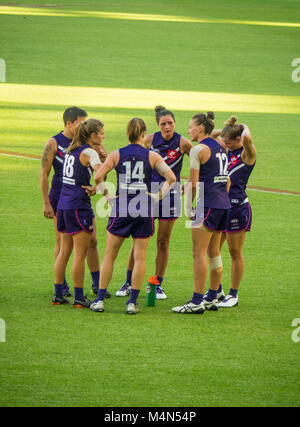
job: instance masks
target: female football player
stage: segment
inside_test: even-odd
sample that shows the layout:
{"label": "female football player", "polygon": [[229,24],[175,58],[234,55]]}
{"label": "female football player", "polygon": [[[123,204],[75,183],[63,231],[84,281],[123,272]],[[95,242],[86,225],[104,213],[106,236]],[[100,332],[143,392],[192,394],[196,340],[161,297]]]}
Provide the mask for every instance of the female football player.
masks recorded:
{"label": "female football player", "polygon": [[[198,184],[200,187],[195,216],[192,222],[192,232],[194,267],[194,291],[192,300],[183,305],[172,308],[174,312],[187,314],[192,313],[201,314],[206,310],[218,310],[217,294],[222,275],[222,261],[220,253],[220,244],[222,232],[226,227],[227,213],[231,206],[228,195],[227,188],[228,176],[226,150],[210,135],[214,128],[214,113],[210,112],[206,114],[195,114],[189,124],[189,135],[192,141],[199,143],[190,152],[190,173],[189,182],[191,182],[192,191],[191,200],[195,198]],[[207,273],[207,254],[210,262],[210,287],[206,296],[204,298],[204,292]],[[190,211],[192,206],[187,206]]]}
{"label": "female football player", "polygon": [[90,198],[82,186],[89,186],[89,182],[92,175],[93,171],[100,168],[101,162],[98,154],[94,147],[101,145],[104,137],[103,123],[95,119],[89,119],[79,124],[75,129],[73,139],[64,158],[62,178],[62,188],[57,208],[57,229],[61,236],[61,248],[55,262],[55,294],[51,303],[57,305],[69,302],[64,298],[63,289],[64,275],[68,261],[74,246],[74,256],[72,268],[72,273],[74,289],[74,297],[73,306],[78,308],[89,307],[90,301],[84,297],[83,288],[85,265],[85,261],[91,242],[91,238],[93,231],[94,215],[91,205]]}
{"label": "female football player", "polygon": [[246,191],[247,184],[256,162],[256,150],[253,144],[251,135],[247,126],[242,124],[238,124],[237,117],[233,116],[228,119],[223,130],[219,131],[215,131],[214,136],[220,135],[227,148],[228,161],[229,165],[228,170],[231,183],[229,193],[231,207],[227,221],[226,236],[222,237],[221,245],[227,240],[228,246],[232,261],[231,276],[231,287],[228,294],[225,299],[219,303],[219,307],[228,308],[238,305],[238,291],[244,272],[244,266],[243,247],[245,240],[247,231],[250,231],[252,220],[252,212]]}
{"label": "female football player", "polygon": [[[100,271],[100,284],[98,297],[91,306],[91,310],[98,312],[104,312],[104,299],[107,287],[112,276],[114,264],[121,246],[125,239],[132,235],[133,239],[133,255],[134,259],[133,266],[130,297],[127,303],[126,314],[134,314],[138,313],[137,300],[145,274],[146,264],[146,254],[149,238],[154,234],[154,226],[150,196],[161,200],[176,181],[175,175],[159,154],[149,150],[143,147],[146,129],[146,125],[141,118],[134,118],[128,123],[127,134],[130,144],[122,148],[112,152],[95,176],[95,182],[100,185],[100,190],[105,196],[109,197],[104,181],[107,174],[112,170],[116,169],[118,185],[115,202],[107,228],[106,250]],[[157,195],[151,194],[151,179],[154,169],[166,180]]]}
{"label": "female football player", "polygon": [[[144,143],[145,147],[159,154],[172,170],[176,177],[176,182],[169,195],[160,201],[156,206],[154,217],[158,219],[157,244],[157,251],[155,263],[155,274],[149,278],[149,282],[156,284],[156,299],[166,299],[167,297],[161,285],[164,279],[169,257],[169,245],[171,236],[175,221],[181,214],[181,199],[180,176],[184,154],[189,155],[192,145],[188,139],[175,132],[175,118],[174,113],[162,106],[156,106],[155,111],[156,122],[161,131],[146,136]],[[126,280],[122,287],[116,293],[117,296],[127,296],[130,292],[132,271],[133,269],[133,247],[129,257]],[[164,183],[165,178],[159,174],[156,170],[153,170],[152,177],[152,182],[156,184],[158,188]]]}

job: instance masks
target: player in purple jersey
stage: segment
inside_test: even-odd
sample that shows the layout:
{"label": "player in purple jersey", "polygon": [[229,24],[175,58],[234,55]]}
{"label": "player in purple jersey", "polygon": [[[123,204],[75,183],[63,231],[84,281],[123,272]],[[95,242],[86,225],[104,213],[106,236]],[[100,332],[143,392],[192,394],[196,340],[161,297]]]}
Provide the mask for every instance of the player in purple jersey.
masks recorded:
{"label": "player in purple jersey", "polygon": [[[159,199],[164,197],[176,181],[176,177],[172,171],[158,154],[150,151],[143,146],[146,130],[146,126],[143,120],[139,118],[134,118],[128,123],[127,134],[130,144],[123,148],[112,152],[95,176],[95,182],[99,184],[100,190],[105,196],[109,197],[104,180],[107,174],[112,170],[116,169],[118,185],[115,202],[107,228],[106,252],[101,266],[99,296],[91,306],[91,310],[98,312],[104,312],[104,297],[113,272],[114,263],[123,242],[128,236],[133,236],[133,253],[134,257],[130,297],[127,303],[126,314],[134,314],[138,313],[137,300],[144,278],[146,267],[146,255],[149,238],[154,234],[154,224],[151,209],[150,196]],[[158,195],[151,194],[151,176],[154,169],[165,178],[165,182]]]}
{"label": "player in purple jersey", "polygon": [[[192,145],[189,140],[175,132],[175,117],[173,113],[162,106],[156,106],[155,111],[156,122],[161,131],[146,136],[144,145],[152,151],[158,153],[173,171],[176,177],[176,183],[168,195],[157,204],[154,215],[158,220],[157,243],[157,251],[155,263],[155,275],[151,276],[148,281],[156,284],[156,299],[166,299],[167,297],[161,286],[164,278],[168,262],[169,254],[169,244],[175,221],[181,214],[181,199],[180,176],[184,154],[189,155]],[[133,247],[129,257],[125,284],[116,292],[116,296],[127,296],[130,292],[132,271],[133,269]],[[164,178],[162,177],[154,170],[152,174],[152,182],[156,182],[158,185],[164,182]]]}
{"label": "player in purple jersey", "polygon": [[[222,232],[226,227],[227,213],[231,206],[229,200],[227,188],[228,178],[226,150],[210,135],[214,128],[214,113],[210,112],[206,114],[196,114],[189,123],[189,134],[192,141],[199,142],[190,152],[190,179],[192,190],[191,200],[195,198],[198,182],[204,183],[202,192],[200,188],[199,198],[197,202],[196,215],[192,223],[193,254],[194,260],[194,291],[192,300],[181,306],[174,307],[173,311],[177,313],[192,313],[201,314],[206,310],[218,310],[217,292],[222,274],[222,260],[220,254],[220,244]],[[204,298],[204,292],[207,274],[207,254],[210,262],[210,289]],[[199,209],[202,203],[204,209]]]}
{"label": "player in purple jersey", "polygon": [[247,125],[237,124],[237,117],[233,116],[225,123],[224,129],[220,131],[215,131],[215,136],[220,135],[223,142],[227,148],[228,154],[230,185],[229,195],[231,206],[227,222],[226,233],[222,235],[221,246],[227,240],[228,246],[232,261],[231,276],[231,287],[228,294],[225,299],[219,303],[219,307],[226,308],[235,307],[238,303],[238,291],[244,272],[244,266],[243,247],[247,231],[251,230],[252,214],[251,207],[245,190],[256,161],[256,150],[253,144],[251,135]]}
{"label": "player in purple jersey", "polygon": [[104,137],[104,127],[103,123],[95,119],[90,119],[78,124],[74,132],[73,140],[66,153],[63,166],[62,188],[57,208],[57,229],[61,234],[61,248],[55,262],[55,295],[52,301],[53,305],[58,305],[68,302],[63,295],[63,280],[65,273],[67,264],[74,247],[74,256],[72,268],[72,273],[74,289],[74,297],[73,306],[77,308],[89,307],[90,301],[84,297],[83,291],[83,287],[85,267],[85,259],[89,250],[93,227],[94,216],[89,197],[84,189],[90,185],[90,181],[93,171],[100,168],[101,162],[98,154],[94,147],[101,145]]}
{"label": "player in purple jersey", "polygon": [[[42,166],[41,171],[40,184],[43,201],[43,209],[45,218],[53,219],[56,238],[54,250],[54,260],[57,258],[60,248],[61,236],[57,229],[57,221],[56,216],[57,206],[62,186],[63,163],[65,154],[72,140],[76,126],[80,123],[84,121],[87,115],[86,111],[76,107],[70,107],[65,110],[63,114],[64,130],[59,133],[50,139],[45,146],[42,157]],[[87,262],[91,273],[94,289],[99,281],[99,256],[97,247],[96,230],[94,220],[94,232],[91,241],[91,246],[88,251]],[[101,160],[105,161],[106,151],[102,144],[97,149]],[[49,175],[53,166],[54,171],[50,191],[48,195],[49,183]],[[64,288],[66,296],[71,296],[66,280]]]}

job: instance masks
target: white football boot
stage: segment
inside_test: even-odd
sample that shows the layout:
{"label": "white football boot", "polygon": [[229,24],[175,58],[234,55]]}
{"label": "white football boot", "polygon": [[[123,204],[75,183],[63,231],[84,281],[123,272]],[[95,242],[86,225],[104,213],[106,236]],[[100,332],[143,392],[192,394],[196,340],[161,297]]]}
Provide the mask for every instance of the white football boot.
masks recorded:
{"label": "white football boot", "polygon": [[119,297],[129,296],[128,295],[130,294],[131,286],[127,283],[125,282],[122,286],[116,293],[115,295]]}
{"label": "white football boot", "polygon": [[211,301],[208,301],[208,300],[204,298],[203,301],[203,305],[204,303],[205,310],[212,311],[217,311],[218,309],[218,301],[219,300],[215,299]]}
{"label": "white football boot", "polygon": [[167,297],[164,291],[161,287],[162,286],[156,286],[156,299],[161,300],[166,299]]}
{"label": "white football boot", "polygon": [[226,296],[225,299],[218,304],[218,307],[223,308],[230,308],[234,307],[238,305],[238,296],[235,297],[229,294],[229,295]]}
{"label": "white football boot", "polygon": [[94,302],[90,305],[90,309],[95,312],[104,312],[104,301],[97,301],[99,302]]}
{"label": "white football boot", "polygon": [[174,307],[172,310],[173,312],[183,314],[203,314],[205,310],[205,307],[203,301],[198,305],[195,304],[190,301],[185,304],[181,306]]}
{"label": "white football boot", "polygon": [[130,303],[128,304],[127,305],[126,310],[126,314],[135,314],[139,312],[139,310],[135,304],[134,303]]}

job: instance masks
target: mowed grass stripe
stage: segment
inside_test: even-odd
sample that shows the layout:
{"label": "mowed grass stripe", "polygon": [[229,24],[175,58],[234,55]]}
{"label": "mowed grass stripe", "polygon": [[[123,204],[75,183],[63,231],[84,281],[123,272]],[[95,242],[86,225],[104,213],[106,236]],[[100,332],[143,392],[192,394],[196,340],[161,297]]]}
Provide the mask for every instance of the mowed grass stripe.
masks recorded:
{"label": "mowed grass stripe", "polygon": [[[37,6],[34,8],[29,8],[21,5],[16,7],[8,6],[0,6],[0,15],[24,15],[33,16],[64,17],[75,18],[73,17],[109,19],[143,21],[152,21],[180,23],[203,24],[218,24],[241,25],[264,26],[286,27],[293,28],[300,28],[300,22],[288,22],[256,20],[234,19],[206,18],[199,18],[183,16],[154,14],[136,13],[106,12],[102,11],[72,10],[48,8],[43,6]],[[49,7],[51,5],[44,5]]]}
{"label": "mowed grass stripe", "polygon": [[125,108],[129,107],[139,109],[153,109],[153,105],[167,105],[172,110],[196,111],[205,110],[228,112],[261,113],[300,114],[300,96],[259,95],[251,94],[186,91],[154,90],[146,89],[127,89],[117,88],[65,86],[37,85],[17,84],[2,83],[1,88],[1,102],[23,103],[25,98],[29,104],[54,105],[64,106],[69,105],[83,105],[87,107]]}

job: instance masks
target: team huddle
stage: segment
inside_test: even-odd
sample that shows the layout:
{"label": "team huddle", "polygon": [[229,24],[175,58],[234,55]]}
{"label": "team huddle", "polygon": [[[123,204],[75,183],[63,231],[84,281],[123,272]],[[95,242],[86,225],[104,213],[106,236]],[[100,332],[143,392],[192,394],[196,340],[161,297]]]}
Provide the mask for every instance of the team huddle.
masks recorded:
{"label": "team huddle", "polygon": [[[238,304],[238,291],[244,271],[243,246],[247,232],[251,229],[252,214],[246,191],[247,183],[256,161],[256,152],[248,127],[244,124],[238,124],[236,116],[232,116],[221,130],[214,129],[214,113],[196,114],[189,121],[188,139],[175,132],[175,115],[163,106],[157,106],[154,111],[159,131],[148,135],[145,123],[141,118],[132,118],[127,125],[127,145],[108,154],[104,146],[104,124],[98,119],[87,119],[87,112],[77,107],[68,108],[63,114],[64,130],[50,139],[45,146],[42,158],[41,181],[44,217],[53,218],[56,237],[54,252],[54,287],[53,306],[69,303],[68,297],[72,296],[65,275],[69,259],[73,251],[72,275],[74,290],[73,307],[80,308],[86,307],[95,312],[104,312],[105,298],[112,297],[107,289],[113,273],[114,264],[124,240],[131,236],[133,243],[129,256],[125,282],[116,293],[117,297],[128,297],[126,304],[126,314],[138,313],[138,299],[146,271],[146,257],[149,240],[154,233],[154,224],[157,219],[157,248],[154,273],[147,281],[156,287],[156,300],[168,298],[162,286],[168,263],[170,238],[176,221],[181,215],[182,191],[185,196],[185,212],[190,221],[193,247],[194,288],[191,300],[172,309],[174,313],[189,314],[201,314],[205,311],[233,307]],[[107,226],[106,245],[104,257],[100,266],[96,234],[96,222],[90,198],[100,192],[112,207]],[[222,266],[221,249],[226,239],[232,260],[231,272],[231,287],[226,297],[222,286]],[[84,295],[85,260],[91,273],[93,301]],[[190,173],[187,185],[181,188],[181,170],[185,153],[190,159]],[[116,170],[117,183],[115,195],[109,193],[106,178],[111,170]],[[49,193],[49,175],[53,166],[54,172]],[[209,269],[209,290],[204,291]],[[94,186],[90,181],[94,173]]]}

